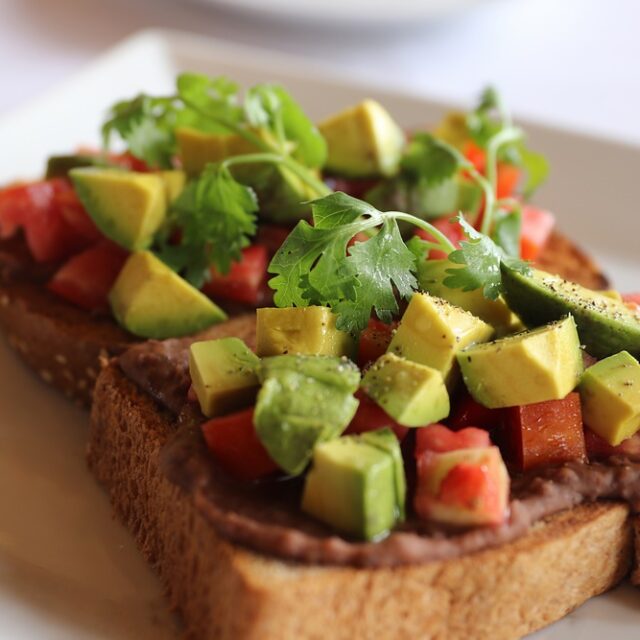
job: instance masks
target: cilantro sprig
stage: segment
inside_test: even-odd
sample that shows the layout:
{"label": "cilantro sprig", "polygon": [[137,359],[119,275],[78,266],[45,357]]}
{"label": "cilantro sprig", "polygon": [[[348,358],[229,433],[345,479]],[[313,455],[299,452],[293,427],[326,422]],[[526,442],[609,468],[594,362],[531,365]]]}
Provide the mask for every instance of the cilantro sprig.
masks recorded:
{"label": "cilantro sprig", "polygon": [[[356,335],[366,327],[372,312],[387,323],[399,310],[399,299],[408,299],[418,287],[415,275],[419,254],[434,248],[447,252],[451,261],[462,266],[451,269],[445,281],[446,286],[468,290],[482,288],[487,297],[494,298],[500,294],[500,264],[502,260],[518,270],[527,271],[526,264],[509,256],[488,237],[477,231],[460,216],[456,219],[469,239],[458,250],[446,236],[428,222],[408,213],[391,211],[383,212],[364,202],[342,193],[338,192],[312,202],[313,225],[301,220],[273,258],[268,271],[274,275],[269,284],[275,291],[274,299],[277,306],[328,305],[337,315],[337,327]],[[398,228],[400,220],[428,232],[434,240],[427,242],[414,238],[407,247]],[[349,245],[355,235],[377,230],[368,240]]]}

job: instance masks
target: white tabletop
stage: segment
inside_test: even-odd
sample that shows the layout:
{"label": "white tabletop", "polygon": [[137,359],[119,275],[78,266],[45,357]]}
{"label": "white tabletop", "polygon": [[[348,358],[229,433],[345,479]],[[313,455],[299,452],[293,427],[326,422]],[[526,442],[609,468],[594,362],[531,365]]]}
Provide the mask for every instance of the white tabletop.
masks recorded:
{"label": "white tabletop", "polygon": [[434,22],[405,28],[368,30],[268,21],[181,0],[0,0],[0,115],[55,85],[103,50],[136,30],[148,27],[171,27],[315,58],[370,79],[430,96],[468,103],[489,81],[500,88],[518,115],[640,143],[640,36],[640,2],[636,0],[486,0],[474,9],[465,10]]}

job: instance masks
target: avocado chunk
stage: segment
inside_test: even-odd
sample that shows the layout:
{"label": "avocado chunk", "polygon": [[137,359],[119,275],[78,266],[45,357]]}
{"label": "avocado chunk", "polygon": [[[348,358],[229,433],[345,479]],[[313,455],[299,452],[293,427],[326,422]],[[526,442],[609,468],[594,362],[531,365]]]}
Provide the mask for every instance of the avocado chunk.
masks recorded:
{"label": "avocado chunk", "polygon": [[192,383],[203,414],[209,418],[237,410],[252,404],[255,398],[259,384],[255,370],[261,361],[239,338],[229,337],[220,339],[194,342],[189,350],[189,367]]}
{"label": "avocado chunk", "polygon": [[[318,357],[322,362],[311,364],[312,355],[303,360],[290,359],[279,363],[274,362],[276,358],[259,369],[259,375],[264,382],[258,394],[254,418],[257,435],[272,459],[284,470],[293,476],[303,472],[310,460],[315,446],[319,443],[338,437],[351,421],[359,403],[352,394],[357,387],[358,379],[353,383],[351,371],[344,373],[344,361],[339,358]],[[335,375],[345,375],[343,383],[336,383]],[[319,370],[319,377],[309,375]]]}
{"label": "avocado chunk", "polygon": [[126,330],[140,337],[162,339],[193,334],[207,327],[227,319],[226,314],[207,297],[184,280],[150,252],[144,251],[134,253],[128,258],[109,294],[112,311],[116,319]]}
{"label": "avocado chunk", "polygon": [[165,191],[165,196],[167,204],[172,204],[180,194],[186,185],[186,174],[183,170],[164,170],[157,172],[163,183]]}
{"label": "avocado chunk", "polygon": [[446,259],[423,260],[419,262],[417,276],[420,288],[431,295],[445,299],[450,303],[467,311],[494,327],[499,336],[520,331],[525,328],[518,318],[509,308],[503,298],[491,300],[483,295],[482,288],[468,291],[458,288],[450,288],[443,284],[444,279],[448,276],[447,270],[462,268],[461,264],[457,265]]}
{"label": "avocado chunk", "polygon": [[414,293],[387,350],[405,359],[437,369],[442,375],[450,390],[455,383],[459,372],[456,359],[457,352],[470,345],[490,340],[494,332],[492,327],[470,313],[443,300],[424,293]]}
{"label": "avocado chunk", "polygon": [[534,270],[530,276],[523,275],[512,269],[502,265],[502,276],[505,298],[509,306],[522,320],[530,328],[555,320],[569,313],[574,316],[582,343],[590,354],[602,359],[624,350],[628,351],[635,357],[640,357],[640,316],[619,300],[606,294],[590,290],[580,285],[542,271]]}
{"label": "avocado chunk", "polygon": [[71,155],[64,155],[52,156],[48,158],[45,175],[46,179],[62,177],[67,177],[72,169],[83,167],[99,166],[104,163],[102,158],[95,156],[79,154],[73,154]]}
{"label": "avocado chunk", "polygon": [[640,430],[640,363],[627,352],[623,351],[600,361],[586,370],[580,383],[579,390],[581,398],[584,423],[612,446],[616,446]]}
{"label": "avocado chunk", "polygon": [[397,422],[403,426],[412,427],[424,426],[438,421],[448,416],[450,409],[449,397],[442,374],[437,369],[401,358],[393,353],[386,353],[371,366],[363,378],[362,386],[366,393]]}
{"label": "avocado chunk", "polygon": [[[288,169],[270,164],[254,163],[245,165],[235,165],[230,169],[237,180],[255,189],[260,205],[259,217],[275,222],[285,222],[296,221],[309,215],[309,206],[305,203],[320,196]],[[240,136],[235,134],[201,132],[190,128],[180,128],[175,131],[182,165],[187,174],[193,177],[199,175],[208,163],[216,163],[230,157],[260,151],[256,147]]]}
{"label": "avocado chunk", "polygon": [[128,250],[135,251],[147,248],[151,243],[154,235],[165,219],[167,204],[163,180],[159,175],[149,173],[145,174],[115,169],[89,167],[72,169],[69,174],[73,182],[78,196],[96,225],[104,235]]}
{"label": "avocado chunk", "polygon": [[281,355],[262,359],[257,370],[260,380],[263,381],[283,370],[292,370],[318,381],[335,387],[340,390],[353,394],[358,388],[360,381],[360,370],[355,364],[346,358],[342,357],[311,355]]}
{"label": "avocado chunk", "polygon": [[375,100],[366,100],[337,114],[319,124],[319,129],[328,144],[328,156],[325,166],[325,170],[349,177],[363,177],[390,176],[397,172],[401,157],[406,141],[404,133],[386,110]]}
{"label": "avocado chunk", "polygon": [[393,433],[389,432],[395,444],[390,441],[382,447],[376,445],[375,433],[371,433],[369,440],[356,436],[344,437],[316,446],[313,456],[313,466],[306,479],[301,509],[347,535],[368,540],[376,540],[384,537],[402,517],[404,509],[404,488],[402,495],[398,496],[398,486],[404,487],[404,468],[398,469],[397,460],[401,458],[399,445]]}
{"label": "avocado chunk", "polygon": [[357,346],[353,336],[336,328],[336,317],[328,307],[310,306],[306,307],[274,308],[270,307],[257,309],[256,343],[258,355],[262,357],[284,354],[307,354],[316,355],[353,356]]}
{"label": "avocado chunk", "polygon": [[583,371],[583,358],[575,323],[571,315],[561,320],[539,328],[504,337],[493,342],[468,347],[457,355],[466,386],[475,400],[488,408],[498,408],[523,405],[563,398],[576,388]]}

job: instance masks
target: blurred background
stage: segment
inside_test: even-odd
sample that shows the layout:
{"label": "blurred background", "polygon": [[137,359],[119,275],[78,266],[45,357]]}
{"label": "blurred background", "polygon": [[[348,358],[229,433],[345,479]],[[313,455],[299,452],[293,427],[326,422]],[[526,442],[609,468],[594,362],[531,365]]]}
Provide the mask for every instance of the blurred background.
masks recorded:
{"label": "blurred background", "polygon": [[640,36],[640,2],[636,0],[121,0],[0,0],[0,115],[45,92],[119,40],[140,29],[154,27],[188,30],[211,37],[278,50],[313,60],[373,82],[427,96],[468,103],[487,82],[497,84],[518,116],[640,143]]}

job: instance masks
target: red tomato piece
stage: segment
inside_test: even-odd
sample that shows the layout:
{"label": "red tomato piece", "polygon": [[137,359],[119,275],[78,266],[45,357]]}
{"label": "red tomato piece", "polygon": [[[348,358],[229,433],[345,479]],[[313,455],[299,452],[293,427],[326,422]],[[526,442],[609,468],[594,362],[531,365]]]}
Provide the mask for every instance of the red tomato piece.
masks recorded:
{"label": "red tomato piece", "polygon": [[488,466],[469,462],[461,462],[453,467],[442,480],[438,495],[439,500],[448,505],[473,510],[482,505],[484,510],[494,512],[499,502],[499,490],[494,477],[490,474]]}
{"label": "red tomato piece", "polygon": [[491,447],[490,435],[485,430],[474,427],[467,427],[459,431],[453,431],[441,424],[433,424],[428,426],[416,429],[416,443],[415,454],[416,458],[420,457],[426,451],[438,453],[443,453],[461,449]]}
{"label": "red tomato piece", "polygon": [[55,190],[54,195],[55,205],[59,210],[62,217],[66,223],[80,238],[84,239],[89,243],[93,243],[98,241],[104,237],[84,208],[71,184],[65,180],[57,180],[54,186]]}
{"label": "red tomato piece", "polygon": [[254,306],[259,305],[263,299],[263,285],[267,275],[268,253],[266,246],[255,244],[242,250],[242,257],[241,261],[233,263],[229,272],[224,275],[218,273],[212,268],[212,279],[202,287],[203,292],[213,298],[219,298]]}
{"label": "red tomato piece", "polygon": [[31,205],[31,200],[29,193],[28,185],[18,184],[0,190],[0,238],[7,238],[12,236],[22,225]]}
{"label": "red tomato piece", "polygon": [[555,226],[555,217],[551,212],[528,205],[523,207],[522,212],[521,253],[521,257],[526,260],[536,260],[544,248]]}
{"label": "red tomato piece", "polygon": [[[458,248],[460,247],[460,242],[466,238],[461,226],[457,223],[451,221],[455,214],[450,214],[430,222],[440,231]],[[443,259],[447,257],[445,252],[438,250],[431,250],[429,254],[429,259]],[[419,229],[414,233],[426,241],[435,241],[432,235],[421,229]]]}
{"label": "red tomato piece", "polygon": [[271,474],[277,471],[278,467],[269,456],[266,450],[257,436],[253,422],[254,407],[242,411],[209,420],[202,425],[202,431],[207,445],[217,462],[228,472],[244,480],[255,480]]}
{"label": "red tomato piece", "polygon": [[104,240],[98,244],[70,258],[54,275],[47,285],[50,290],[62,298],[88,311],[105,311],[109,309],[108,294],[128,256],[127,252],[108,240]]}
{"label": "red tomato piece", "polygon": [[463,147],[463,154],[474,166],[477,171],[484,174],[486,166],[486,152],[472,140],[468,140]]}
{"label": "red tomato piece", "polygon": [[377,319],[371,318],[367,327],[360,335],[358,350],[358,363],[361,368],[376,360],[385,353],[392,338],[394,329],[397,327],[397,322],[387,324]]}
{"label": "red tomato piece", "polygon": [[584,432],[586,449],[589,460],[598,460],[607,458],[613,456],[620,456],[629,457],[630,459],[640,461],[640,432],[634,435],[615,447],[611,445],[590,429],[585,427]]}
{"label": "red tomato piece", "polygon": [[394,421],[379,405],[361,390],[358,390],[355,395],[359,400],[359,405],[355,415],[351,422],[345,431],[345,435],[362,433],[388,427],[392,429],[399,441],[402,441],[410,429],[403,426]]}
{"label": "red tomato piece", "polygon": [[575,460],[582,461],[586,459],[586,453],[580,399],[579,393],[573,392],[563,399],[543,402],[505,409],[507,461],[517,469],[523,471],[543,466]]}
{"label": "red tomato piece", "polygon": [[498,199],[507,198],[513,196],[521,176],[521,171],[517,166],[507,163],[502,162],[497,165],[496,195]]}
{"label": "red tomato piece", "polygon": [[270,258],[273,256],[284,242],[290,233],[292,228],[285,226],[261,223],[258,228],[256,239],[256,244],[266,246]]}
{"label": "red tomato piece", "polygon": [[490,431],[500,427],[503,419],[503,411],[500,409],[490,409],[475,401],[466,391],[463,396],[456,401],[452,408],[452,412],[450,416],[447,420],[447,426],[454,431],[458,431],[464,427],[475,426]]}

